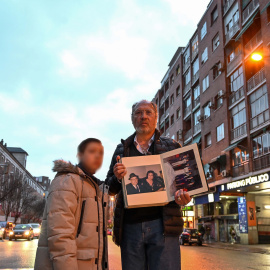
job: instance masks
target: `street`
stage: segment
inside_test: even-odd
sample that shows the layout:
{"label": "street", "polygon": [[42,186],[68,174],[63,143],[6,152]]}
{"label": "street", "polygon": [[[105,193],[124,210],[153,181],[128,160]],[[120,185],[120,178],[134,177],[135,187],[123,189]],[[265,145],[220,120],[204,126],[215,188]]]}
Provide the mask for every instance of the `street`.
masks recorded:
{"label": "street", "polygon": [[[263,254],[247,252],[206,247],[190,246],[184,245],[186,246],[181,246],[182,266],[182,270],[206,270],[210,269],[219,270],[248,270],[246,269],[263,270],[270,269],[270,258],[269,254]],[[21,240],[9,242],[8,240],[0,241],[0,269],[30,269],[34,267],[35,253],[38,240],[29,241]],[[109,239],[109,256],[110,270],[121,270],[120,255],[120,251],[118,247],[114,245],[110,236]]]}

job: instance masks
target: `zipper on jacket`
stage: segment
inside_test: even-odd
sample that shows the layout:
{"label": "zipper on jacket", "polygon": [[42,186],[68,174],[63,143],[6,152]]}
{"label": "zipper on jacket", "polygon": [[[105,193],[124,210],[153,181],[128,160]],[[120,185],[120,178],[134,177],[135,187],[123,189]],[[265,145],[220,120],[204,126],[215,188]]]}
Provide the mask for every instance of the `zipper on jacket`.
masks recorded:
{"label": "zipper on jacket", "polygon": [[78,227],[77,232],[77,237],[78,237],[81,231],[82,222],[84,213],[85,205],[86,201],[85,199],[82,203],[81,213]]}

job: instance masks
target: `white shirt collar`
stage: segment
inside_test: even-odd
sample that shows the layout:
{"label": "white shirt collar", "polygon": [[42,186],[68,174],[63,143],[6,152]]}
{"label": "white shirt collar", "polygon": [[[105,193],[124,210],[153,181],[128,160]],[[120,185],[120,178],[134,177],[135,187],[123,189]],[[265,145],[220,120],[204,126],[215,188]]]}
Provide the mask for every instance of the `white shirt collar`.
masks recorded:
{"label": "white shirt collar", "polygon": [[139,152],[143,154],[146,154],[148,151],[152,143],[154,142],[155,134],[153,134],[153,135],[148,142],[148,148],[146,152],[143,150],[137,140],[137,136],[135,136],[134,140],[134,144]]}

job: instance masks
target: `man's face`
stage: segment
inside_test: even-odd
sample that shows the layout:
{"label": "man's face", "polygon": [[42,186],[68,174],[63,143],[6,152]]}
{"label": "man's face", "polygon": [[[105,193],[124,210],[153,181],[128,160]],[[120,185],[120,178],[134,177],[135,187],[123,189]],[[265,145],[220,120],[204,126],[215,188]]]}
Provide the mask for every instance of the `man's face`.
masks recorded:
{"label": "man's face", "polygon": [[131,178],[130,181],[133,186],[136,186],[138,183],[138,178],[135,176]]}
{"label": "man's face", "polygon": [[78,153],[78,156],[81,163],[82,163],[86,170],[87,170],[92,173],[95,173],[101,166],[103,161],[104,149],[101,143],[93,142],[87,145],[85,151],[82,153]]}
{"label": "man's face", "polygon": [[157,121],[157,116],[151,103],[142,103],[137,105],[134,111],[133,118],[133,123],[135,130],[139,133],[147,134],[151,133],[155,130]]}
{"label": "man's face", "polygon": [[152,179],[154,178],[153,173],[149,173],[148,175],[148,179],[150,180],[154,180]]}

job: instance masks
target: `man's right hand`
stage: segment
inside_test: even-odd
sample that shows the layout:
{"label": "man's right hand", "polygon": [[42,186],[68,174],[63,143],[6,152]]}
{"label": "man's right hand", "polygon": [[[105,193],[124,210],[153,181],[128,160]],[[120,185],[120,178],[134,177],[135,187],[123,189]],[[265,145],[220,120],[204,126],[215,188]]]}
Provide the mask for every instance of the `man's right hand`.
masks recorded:
{"label": "man's right hand", "polygon": [[118,180],[120,180],[126,175],[127,171],[125,165],[121,163],[118,163],[119,159],[120,161],[120,156],[117,156],[116,159],[117,163],[114,166],[113,170],[114,174]]}

